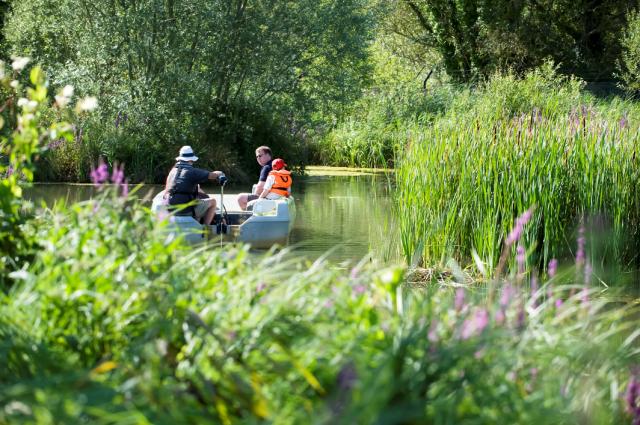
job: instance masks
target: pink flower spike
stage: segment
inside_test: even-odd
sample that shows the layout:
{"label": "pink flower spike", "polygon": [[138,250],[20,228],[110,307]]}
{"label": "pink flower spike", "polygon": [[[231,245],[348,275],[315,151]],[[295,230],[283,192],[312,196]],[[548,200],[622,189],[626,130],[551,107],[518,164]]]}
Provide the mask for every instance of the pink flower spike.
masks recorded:
{"label": "pink flower spike", "polygon": [[128,197],[129,191],[128,182],[126,179],[122,185],[122,197],[124,198]]}
{"label": "pink flower spike", "polygon": [[589,291],[586,289],[588,288],[583,288],[580,293],[580,299],[582,304],[588,304],[589,300]]}
{"label": "pink flower spike", "polygon": [[358,276],[358,269],[355,267],[354,266],[351,270],[350,274],[350,278],[352,279],[356,279]]}
{"label": "pink flower spike", "polygon": [[503,307],[507,307],[509,304],[513,295],[515,294],[515,290],[510,284],[506,284],[504,288],[500,299],[500,306]]}
{"label": "pink flower spike", "polygon": [[591,280],[592,272],[593,274],[593,269],[590,262],[586,262],[584,272],[584,283],[585,285],[589,285]]}
{"label": "pink flower spike", "polygon": [[525,270],[526,253],[524,247],[520,244],[519,244],[516,250],[516,259],[518,267],[518,272],[519,274],[523,274]]}
{"label": "pink flower spike", "polygon": [[554,258],[549,261],[548,270],[548,274],[549,278],[553,278],[556,275],[557,271],[558,264],[558,260]]}
{"label": "pink flower spike", "polygon": [[459,287],[456,291],[455,295],[454,306],[456,311],[461,311],[464,305],[465,293],[464,289]]}
{"label": "pink flower spike", "polygon": [[111,181],[118,186],[122,184],[124,180],[124,165],[121,165],[119,168],[116,164],[113,169],[113,172],[111,177]]}
{"label": "pink flower spike", "polygon": [[96,187],[101,187],[103,183],[109,179],[109,174],[107,166],[100,157],[99,166],[96,168],[91,170],[91,179]]}
{"label": "pink flower spike", "polygon": [[467,319],[462,325],[461,338],[466,340],[467,339],[474,335],[479,334],[485,329],[489,322],[489,317],[488,313],[486,309],[478,309],[472,317]]}

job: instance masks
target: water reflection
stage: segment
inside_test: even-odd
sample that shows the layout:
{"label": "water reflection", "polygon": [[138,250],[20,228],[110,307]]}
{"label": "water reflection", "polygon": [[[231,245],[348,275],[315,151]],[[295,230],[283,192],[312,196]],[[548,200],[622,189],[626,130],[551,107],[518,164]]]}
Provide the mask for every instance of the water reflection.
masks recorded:
{"label": "water reflection", "polygon": [[[315,175],[295,178],[294,195],[296,201],[297,217],[290,239],[290,245],[294,254],[307,257],[312,260],[324,255],[335,262],[358,261],[370,254],[376,258],[390,260],[397,258],[396,233],[393,229],[392,206],[390,198],[390,180],[384,175],[362,174],[364,175]],[[37,184],[26,192],[26,196],[36,202],[43,200],[50,205],[59,200],[71,203],[88,199],[98,193],[92,185],[60,184]],[[135,195],[141,198],[150,200],[151,196],[164,188],[159,185],[144,185]],[[218,193],[221,187],[213,185],[203,188],[210,193]],[[225,193],[236,193],[248,190],[248,188],[225,189]]]}

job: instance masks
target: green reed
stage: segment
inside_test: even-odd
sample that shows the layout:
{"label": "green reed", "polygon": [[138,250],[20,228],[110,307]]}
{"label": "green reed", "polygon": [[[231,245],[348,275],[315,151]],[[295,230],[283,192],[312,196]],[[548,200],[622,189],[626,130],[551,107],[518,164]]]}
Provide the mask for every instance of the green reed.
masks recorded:
{"label": "green reed", "polygon": [[397,201],[403,250],[407,260],[418,255],[424,263],[443,260],[451,256],[461,258],[474,250],[487,261],[490,268],[494,267],[503,242],[516,217],[530,207],[534,206],[533,224],[525,234],[526,245],[536,245],[539,255],[532,260],[541,265],[556,256],[571,256],[575,244],[570,233],[580,221],[586,226],[593,217],[611,227],[611,237],[600,246],[599,258],[626,262],[637,261],[637,236],[640,229],[640,200],[636,192],[640,179],[637,154],[640,107],[631,102],[621,101],[599,102],[583,93],[578,82],[569,80],[550,80],[534,74],[521,81],[511,77],[498,77],[484,88],[461,97],[450,111],[429,126],[413,125],[403,154],[397,168]]}

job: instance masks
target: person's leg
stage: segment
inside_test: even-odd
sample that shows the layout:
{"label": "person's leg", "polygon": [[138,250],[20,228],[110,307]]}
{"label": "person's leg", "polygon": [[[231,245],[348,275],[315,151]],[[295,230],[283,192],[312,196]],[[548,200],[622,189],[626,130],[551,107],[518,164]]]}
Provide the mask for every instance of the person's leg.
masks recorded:
{"label": "person's leg", "polygon": [[207,198],[205,199],[199,199],[197,204],[195,207],[195,217],[197,221],[202,220],[202,223],[206,225],[210,225],[215,215],[216,201],[212,198]]}
{"label": "person's leg", "polygon": [[248,198],[249,194],[247,193],[242,193],[240,194],[239,194],[237,199],[239,207],[243,210],[246,210],[246,207],[248,202]]}
{"label": "person's leg", "polygon": [[238,196],[238,203],[240,207],[243,211],[247,209],[247,205],[250,201],[258,199],[259,195],[243,193]]}
{"label": "person's leg", "polygon": [[204,221],[205,226],[206,225],[211,225],[215,216],[216,210],[216,200],[212,198],[211,198],[207,200],[209,203],[209,208],[207,209]]}

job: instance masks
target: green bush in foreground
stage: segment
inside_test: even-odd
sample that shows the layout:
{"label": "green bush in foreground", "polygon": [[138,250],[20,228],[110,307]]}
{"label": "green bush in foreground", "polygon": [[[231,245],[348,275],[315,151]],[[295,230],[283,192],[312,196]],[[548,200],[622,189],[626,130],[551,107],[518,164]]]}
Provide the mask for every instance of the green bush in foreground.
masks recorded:
{"label": "green bush in foreground", "polygon": [[345,272],[321,261],[288,260],[285,254],[252,255],[243,247],[186,249],[177,240],[166,246],[166,222],[154,223],[148,211],[133,200],[108,192],[89,202],[42,212],[37,235],[42,247],[31,264],[12,274],[15,284],[2,296],[0,312],[0,422],[7,423],[310,423],[579,423],[619,423],[625,418],[624,390],[637,359],[632,307],[582,285],[554,285],[570,278],[571,271],[556,277],[541,289],[528,288],[520,274],[503,286],[488,287],[489,293],[471,289],[412,289],[403,285],[402,269],[360,264]]}

